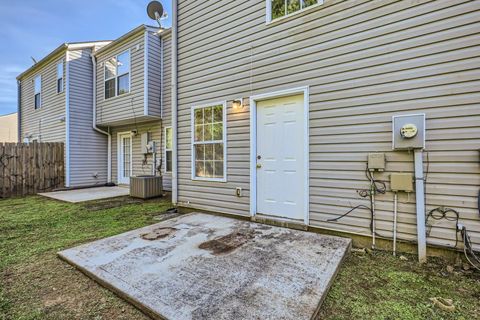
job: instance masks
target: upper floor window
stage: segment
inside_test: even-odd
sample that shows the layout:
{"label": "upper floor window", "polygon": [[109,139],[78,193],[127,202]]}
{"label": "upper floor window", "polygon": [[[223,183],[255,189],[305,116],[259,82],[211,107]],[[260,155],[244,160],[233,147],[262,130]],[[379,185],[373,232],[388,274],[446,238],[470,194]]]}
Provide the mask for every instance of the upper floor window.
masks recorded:
{"label": "upper floor window", "polygon": [[213,104],[205,107],[194,107],[192,113],[193,120],[192,123],[193,136],[192,147],[192,179],[203,180],[226,181],[226,132],[225,128],[226,120],[226,111],[225,104]]}
{"label": "upper floor window", "polygon": [[64,88],[63,81],[63,72],[64,74],[63,65],[63,61],[62,61],[57,64],[57,83],[56,81],[57,89],[57,93],[59,93],[63,92],[63,86]]}
{"label": "upper floor window", "polygon": [[116,56],[111,58],[105,62],[104,69],[105,100],[106,99],[119,95],[130,92],[130,51],[128,50]]}
{"label": "upper floor window", "polygon": [[172,127],[166,127],[165,130],[165,157],[166,167],[165,172],[172,172],[172,147],[173,143],[172,136]]}
{"label": "upper floor window", "polygon": [[323,3],[323,0],[267,0],[267,22],[270,22],[274,20],[300,11],[312,6]]}
{"label": "upper floor window", "polygon": [[41,76],[39,75],[34,78],[34,108],[37,109],[41,108]]}

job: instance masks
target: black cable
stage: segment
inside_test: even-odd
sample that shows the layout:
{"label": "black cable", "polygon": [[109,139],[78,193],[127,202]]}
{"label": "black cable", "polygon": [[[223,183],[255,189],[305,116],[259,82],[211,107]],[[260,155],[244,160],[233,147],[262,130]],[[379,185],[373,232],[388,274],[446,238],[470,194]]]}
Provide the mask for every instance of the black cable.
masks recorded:
{"label": "black cable", "polygon": [[464,244],[464,253],[467,260],[473,267],[479,271],[480,271],[480,267],[476,265],[470,260],[469,255],[478,263],[480,264],[480,257],[478,257],[473,249],[473,247],[471,243],[471,240],[468,234],[466,227],[463,227],[461,231]]}
{"label": "black cable", "polygon": [[335,222],[341,219],[349,214],[355,210],[360,208],[365,209],[371,212],[372,212],[371,208],[368,207],[364,205],[359,205],[357,206],[352,208],[347,212],[340,216],[335,218],[325,220],[328,222]]}
{"label": "black cable", "polygon": [[[427,215],[426,220],[425,222],[428,227],[427,236],[429,236],[433,225],[428,225],[428,222],[430,218],[431,218],[438,221],[444,219],[448,221],[455,221],[456,236],[455,243],[455,248],[457,248],[458,244],[458,234],[459,216],[459,212],[453,209],[449,208],[442,207],[438,207],[429,211]],[[449,213],[453,213],[456,215],[453,217],[446,215]]]}

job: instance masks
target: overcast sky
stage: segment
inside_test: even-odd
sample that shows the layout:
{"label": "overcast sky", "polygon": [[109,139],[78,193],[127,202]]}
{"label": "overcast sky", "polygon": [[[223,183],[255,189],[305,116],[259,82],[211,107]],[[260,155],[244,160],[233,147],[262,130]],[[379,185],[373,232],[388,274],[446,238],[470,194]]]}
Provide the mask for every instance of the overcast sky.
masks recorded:
{"label": "overcast sky", "polygon": [[[154,21],[150,20],[146,14],[146,7],[150,0],[20,0],[0,0],[0,115],[16,112],[17,108],[17,97],[16,76],[32,65],[31,56],[39,60],[64,42],[70,42],[115,39],[142,23],[155,25]],[[171,26],[171,0],[161,0],[170,16],[164,22],[166,27]]]}

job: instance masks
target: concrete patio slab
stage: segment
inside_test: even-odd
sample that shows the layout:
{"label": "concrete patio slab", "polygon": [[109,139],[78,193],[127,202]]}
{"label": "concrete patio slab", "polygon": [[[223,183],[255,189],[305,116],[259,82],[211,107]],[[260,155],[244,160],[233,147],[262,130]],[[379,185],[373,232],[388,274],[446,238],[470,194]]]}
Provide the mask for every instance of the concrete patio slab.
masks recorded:
{"label": "concrete patio slab", "polygon": [[86,201],[97,200],[129,195],[129,187],[124,187],[115,186],[113,187],[99,187],[69,190],[44,193],[40,193],[39,195],[55,199],[72,203],[84,202]]}
{"label": "concrete patio slab", "polygon": [[224,217],[197,213],[192,213],[136,230],[59,252],[59,256],[129,301],[154,318],[163,319],[311,319],[315,316],[344,257],[350,249],[351,239],[342,238],[271,226]]}

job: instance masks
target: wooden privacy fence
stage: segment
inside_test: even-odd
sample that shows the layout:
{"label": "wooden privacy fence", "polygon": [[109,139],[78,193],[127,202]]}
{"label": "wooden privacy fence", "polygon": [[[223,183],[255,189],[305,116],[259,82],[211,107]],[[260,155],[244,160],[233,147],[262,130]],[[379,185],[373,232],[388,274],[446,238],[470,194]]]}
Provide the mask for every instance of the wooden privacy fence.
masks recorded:
{"label": "wooden privacy fence", "polygon": [[64,187],[64,143],[40,143],[34,142],[29,144],[21,143],[0,143],[0,198],[4,198],[18,196],[23,196],[40,192],[50,191],[54,189]]}

